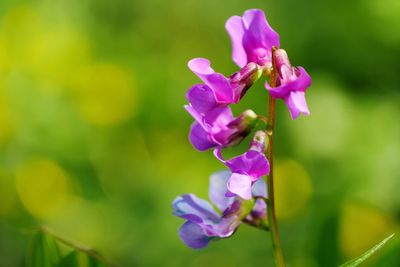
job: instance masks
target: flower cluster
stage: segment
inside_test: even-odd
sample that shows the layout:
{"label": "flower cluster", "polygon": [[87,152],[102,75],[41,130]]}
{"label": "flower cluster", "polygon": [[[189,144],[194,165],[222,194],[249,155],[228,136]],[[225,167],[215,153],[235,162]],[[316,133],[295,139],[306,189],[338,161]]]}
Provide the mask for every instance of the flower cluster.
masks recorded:
{"label": "flower cluster", "polygon": [[256,131],[247,151],[239,156],[226,160],[222,155],[222,149],[236,145],[246,138],[263,118],[250,109],[243,112],[235,118],[229,105],[238,103],[253,84],[264,75],[268,77],[265,86],[272,98],[284,100],[293,120],[301,114],[310,114],[305,98],[305,93],[311,82],[311,78],[302,67],[293,67],[285,51],[280,48],[279,36],[268,23],[262,10],[252,9],[244,12],[243,16],[234,16],[228,19],[225,26],[232,41],[232,59],[240,69],[228,77],[214,71],[209,60],[202,58],[196,58],[189,61],[188,68],[201,79],[202,83],[192,86],[186,94],[188,103],[185,108],[194,119],[190,130],[189,139],[195,149],[203,152],[214,147],[214,154],[229,170],[218,172],[210,177],[209,197],[212,204],[191,194],[178,196],[173,203],[174,214],[186,220],[179,231],[180,236],[187,245],[193,248],[202,248],[212,240],[229,237],[234,233],[239,225],[244,222],[259,228],[267,228],[266,217],[266,204],[267,194],[266,185],[262,177],[269,174],[270,168],[265,152],[268,141],[267,135],[261,131]]}

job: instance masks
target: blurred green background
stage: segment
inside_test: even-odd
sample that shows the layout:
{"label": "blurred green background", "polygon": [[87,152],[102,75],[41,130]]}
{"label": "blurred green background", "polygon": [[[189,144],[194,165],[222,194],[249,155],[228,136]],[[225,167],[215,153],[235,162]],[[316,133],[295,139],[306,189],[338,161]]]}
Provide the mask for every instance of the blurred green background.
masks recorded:
{"label": "blurred green background", "polygon": [[[286,49],[294,65],[303,65],[314,79],[306,97],[312,114],[292,121],[284,104],[279,101],[276,134],[276,161],[277,205],[283,247],[290,267],[334,266],[358,255],[399,228],[400,216],[400,92],[400,0],[316,1],[274,0],[268,1],[220,0],[187,1],[169,0],[74,0],[44,1],[2,0],[0,4],[0,267],[22,267],[33,228],[44,225],[69,238],[94,247],[121,266],[186,266],[190,267],[237,266],[273,266],[269,234],[243,225],[232,238],[212,243],[208,248],[198,251],[190,250],[180,240],[176,232],[184,220],[172,216],[170,204],[176,195],[191,192],[206,198],[209,174],[224,167],[209,152],[199,153],[193,149],[187,139],[191,118],[183,109],[186,89],[199,81],[185,66],[192,57],[205,57],[211,60],[215,69],[227,75],[237,70],[231,59],[231,45],[223,24],[232,15],[241,15],[245,9],[257,7],[264,10],[270,23],[280,34],[282,47]],[[257,113],[266,114],[267,94],[260,81],[234,109],[236,114],[246,108],[253,108]],[[396,239],[365,266],[400,266],[400,239]],[[247,142],[227,153],[232,155],[242,153],[247,146]]]}

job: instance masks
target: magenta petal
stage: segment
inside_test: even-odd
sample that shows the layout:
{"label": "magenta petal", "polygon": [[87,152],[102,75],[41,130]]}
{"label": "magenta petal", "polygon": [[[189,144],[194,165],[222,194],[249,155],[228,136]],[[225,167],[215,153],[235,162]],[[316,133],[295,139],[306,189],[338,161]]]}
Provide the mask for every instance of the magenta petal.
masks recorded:
{"label": "magenta petal", "polygon": [[192,248],[197,249],[199,249],[207,246],[212,238],[212,237],[207,236],[202,228],[197,224],[188,221],[183,224],[179,230],[179,235],[185,244]]}
{"label": "magenta petal", "polygon": [[310,114],[305,98],[305,93],[303,92],[297,91],[299,92],[291,92],[289,96],[285,99],[286,104],[291,114],[292,120],[296,119],[302,112],[305,116]]}
{"label": "magenta petal", "polygon": [[310,76],[303,67],[299,66],[298,68],[297,66],[297,77],[296,81],[292,84],[292,90],[295,91],[306,91],[307,88],[311,85],[312,81]]}
{"label": "magenta petal", "polygon": [[252,195],[251,194],[251,186],[252,182],[250,177],[247,175],[245,175],[237,173],[233,173],[229,179],[228,181],[228,185],[227,186],[229,191],[243,198],[244,199],[251,199]]}
{"label": "magenta petal", "polygon": [[218,147],[214,149],[213,153],[215,157],[223,163],[224,163],[225,165],[226,161],[223,157],[221,152],[221,148],[219,147]]}
{"label": "magenta petal", "polygon": [[300,67],[297,68],[298,72],[297,77],[294,81],[288,81],[281,85],[277,87],[273,88],[271,88],[267,82],[265,82],[265,86],[266,88],[274,98],[279,98],[283,99],[287,97],[290,92],[295,91],[300,91],[305,92],[307,89],[311,84],[311,78],[305,70],[304,68]]}
{"label": "magenta petal", "polygon": [[227,191],[227,182],[229,177],[231,176],[231,172],[227,171],[222,171],[212,174],[210,178],[209,194],[209,198],[213,204],[215,204],[221,212],[225,211],[233,202],[234,198],[225,197],[225,195]]}
{"label": "magenta petal", "polygon": [[196,122],[202,125],[204,125],[203,120],[203,116],[198,112],[193,107],[189,105],[185,105],[184,107],[190,115],[194,118]]}
{"label": "magenta petal", "polygon": [[202,114],[207,113],[218,105],[215,99],[215,97],[213,91],[207,86],[202,84],[198,84],[190,88],[186,95],[186,97],[192,107],[198,112]]}
{"label": "magenta petal", "polygon": [[194,122],[191,127],[190,133],[189,135],[189,139],[192,144],[194,148],[200,151],[205,151],[217,145],[216,143],[210,141],[207,133],[199,123],[195,122]]}
{"label": "magenta petal", "polygon": [[204,118],[204,122],[208,125],[212,125],[217,128],[227,128],[227,126],[231,121],[235,119],[229,106],[221,106],[223,107],[219,107],[215,108],[206,114],[205,114]]}
{"label": "magenta petal", "polygon": [[243,38],[243,45],[247,53],[248,59],[249,61],[254,62],[260,65],[270,64],[272,56],[271,50],[273,46],[279,47],[279,36],[271,27],[266,20],[265,15],[263,11],[258,9],[252,9],[248,10],[244,13],[242,18],[245,30]]}
{"label": "magenta petal", "polygon": [[268,161],[263,153],[257,151],[251,150],[244,154],[234,158],[226,162],[226,165],[230,168],[232,172],[244,173],[250,175],[253,181],[257,181],[260,176],[267,175],[269,172],[269,165]]}
{"label": "magenta petal", "polygon": [[248,152],[247,153],[247,157],[252,160],[251,161],[251,165],[249,169],[248,170],[248,174],[253,177],[260,177],[269,174],[270,170],[269,162],[264,154],[257,151],[250,151]]}
{"label": "magenta petal", "polygon": [[245,51],[243,47],[243,40],[244,30],[242,20],[242,18],[238,16],[233,16],[228,19],[228,20],[225,25],[225,27],[231,39],[232,45],[232,58],[235,63],[240,67],[244,67],[247,63],[247,56]]}
{"label": "magenta petal", "polygon": [[257,47],[272,48],[272,46],[279,47],[280,43],[279,42],[279,36],[272,28],[267,21],[265,15],[263,11],[258,9],[251,9],[244,12],[243,17],[243,21],[244,27],[248,30],[246,37],[251,38],[254,43]]}
{"label": "magenta petal", "polygon": [[221,74],[214,71],[211,67],[210,61],[206,59],[202,58],[196,58],[189,61],[188,66],[203,82],[213,90],[217,103],[233,103],[233,91],[230,84],[228,79]]}

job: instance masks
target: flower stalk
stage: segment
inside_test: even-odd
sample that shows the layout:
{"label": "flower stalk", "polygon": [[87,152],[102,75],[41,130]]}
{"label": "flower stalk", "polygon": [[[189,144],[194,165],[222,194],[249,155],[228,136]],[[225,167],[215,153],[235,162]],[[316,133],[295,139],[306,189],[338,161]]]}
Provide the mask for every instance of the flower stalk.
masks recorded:
{"label": "flower stalk", "polygon": [[[270,166],[270,172],[267,178],[268,202],[266,200],[267,208],[267,214],[272,243],[276,265],[278,267],[284,267],[285,265],[284,257],[277,224],[275,205],[274,187],[273,164],[273,142],[275,123],[275,100],[270,94],[269,97],[268,114],[267,121],[266,132],[268,139],[267,156]],[[271,87],[276,87],[276,82],[279,75],[274,67],[274,71],[271,72],[270,79],[270,83]]]}
{"label": "flower stalk", "polygon": [[[214,148],[214,156],[230,170],[213,174],[210,178],[209,199],[219,209],[218,213],[210,203],[191,194],[182,195],[176,198],[173,203],[174,214],[186,220],[179,230],[180,237],[189,247],[197,249],[207,246],[210,241],[230,237],[242,222],[260,229],[270,231],[276,266],[285,267],[285,263],[278,229],[275,206],[273,166],[273,143],[275,123],[275,102],[277,98],[284,101],[293,120],[301,114],[310,115],[304,93],[311,84],[311,79],[304,68],[292,66],[286,51],[281,48],[279,35],[269,24],[263,11],[258,9],[251,9],[244,12],[242,16],[231,16],[225,25],[232,42],[232,59],[240,69],[228,77],[213,70],[210,60],[203,58],[195,58],[189,61],[188,68],[204,82],[192,86],[186,96],[189,104],[184,107],[194,119],[189,136],[192,146],[201,152]],[[263,74],[266,78],[264,85],[269,95],[268,116],[256,115],[252,110],[246,110],[237,117],[233,115],[230,105],[238,103],[252,86]],[[256,131],[247,151],[228,160],[223,157],[222,149],[239,144],[254,130],[259,122],[265,123],[266,127],[265,131]],[[246,203],[254,203],[248,208]],[[266,176],[266,182],[261,178]]]}

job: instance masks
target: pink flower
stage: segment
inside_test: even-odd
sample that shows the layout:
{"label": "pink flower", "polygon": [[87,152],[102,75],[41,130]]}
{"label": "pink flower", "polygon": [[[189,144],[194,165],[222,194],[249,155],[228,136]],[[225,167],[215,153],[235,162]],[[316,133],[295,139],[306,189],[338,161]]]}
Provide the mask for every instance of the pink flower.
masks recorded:
{"label": "pink flower", "polygon": [[284,100],[291,114],[292,119],[296,119],[300,114],[309,115],[310,113],[306,102],[305,95],[306,90],[311,84],[311,78],[303,67],[292,67],[285,50],[273,48],[273,54],[274,68],[276,68],[279,75],[277,78],[277,82],[276,87],[271,87],[266,81],[265,84],[266,88],[274,98],[279,98]]}
{"label": "pink flower", "polygon": [[232,42],[232,57],[234,62],[240,67],[242,67],[251,62],[252,62],[264,67],[272,67],[272,55],[271,51],[273,46],[279,47],[279,36],[271,27],[268,23],[262,10],[256,9],[251,9],[246,11],[245,11],[242,17],[238,16],[233,16],[226,22],[225,27],[229,34]]}

